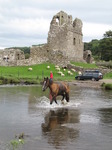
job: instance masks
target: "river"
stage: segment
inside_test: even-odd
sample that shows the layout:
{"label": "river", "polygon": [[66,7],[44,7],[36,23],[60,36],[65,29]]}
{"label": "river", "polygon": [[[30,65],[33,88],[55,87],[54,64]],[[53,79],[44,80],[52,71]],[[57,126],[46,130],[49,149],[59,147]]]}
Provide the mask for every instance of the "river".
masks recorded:
{"label": "river", "polygon": [[61,104],[60,97],[58,97],[58,106],[54,102],[52,106],[49,103],[49,90],[42,93],[41,86],[1,86],[0,89],[0,150],[8,150],[9,142],[14,139],[24,132],[24,139],[25,143],[18,149],[25,150],[38,150],[36,149],[43,150],[112,150],[112,91],[107,91],[100,89],[80,87],[71,84],[70,101],[68,104]]}

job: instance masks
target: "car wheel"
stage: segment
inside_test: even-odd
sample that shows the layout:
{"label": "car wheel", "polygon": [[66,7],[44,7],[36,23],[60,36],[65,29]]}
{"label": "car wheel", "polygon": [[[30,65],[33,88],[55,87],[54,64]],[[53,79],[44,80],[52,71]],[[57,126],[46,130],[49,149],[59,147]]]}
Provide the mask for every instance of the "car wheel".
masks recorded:
{"label": "car wheel", "polygon": [[99,79],[98,79],[95,81],[99,81]]}
{"label": "car wheel", "polygon": [[95,78],[92,78],[92,81],[95,81]]}
{"label": "car wheel", "polygon": [[80,77],[78,77],[78,80],[80,80]]}

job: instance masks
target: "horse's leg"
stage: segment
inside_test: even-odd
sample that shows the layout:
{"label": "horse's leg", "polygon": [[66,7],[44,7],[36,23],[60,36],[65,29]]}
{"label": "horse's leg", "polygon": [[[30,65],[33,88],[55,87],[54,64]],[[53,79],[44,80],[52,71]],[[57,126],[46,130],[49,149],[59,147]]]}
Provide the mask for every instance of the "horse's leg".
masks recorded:
{"label": "horse's leg", "polygon": [[51,100],[50,99],[50,104],[54,103],[53,102],[53,96]]}
{"label": "horse's leg", "polygon": [[55,99],[55,103],[58,104],[56,98]]}
{"label": "horse's leg", "polygon": [[56,94],[53,99],[54,100],[56,104],[58,104],[56,98]]}
{"label": "horse's leg", "polygon": [[60,101],[63,101],[65,97],[65,94],[62,94],[62,100]]}
{"label": "horse's leg", "polygon": [[56,96],[53,96],[51,101],[50,102],[51,105],[53,102],[54,100],[56,104],[58,104],[56,98]]}
{"label": "horse's leg", "polygon": [[66,101],[69,102],[69,93],[66,93]]}
{"label": "horse's leg", "polygon": [[54,100],[56,104],[58,104],[56,99],[56,95],[53,99]]}

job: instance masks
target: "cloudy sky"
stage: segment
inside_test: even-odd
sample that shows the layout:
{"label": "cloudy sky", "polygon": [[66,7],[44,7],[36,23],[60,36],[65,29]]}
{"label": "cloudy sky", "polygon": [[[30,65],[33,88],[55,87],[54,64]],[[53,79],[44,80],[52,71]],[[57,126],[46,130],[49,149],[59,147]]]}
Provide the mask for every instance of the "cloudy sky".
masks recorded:
{"label": "cloudy sky", "polygon": [[109,30],[112,30],[112,0],[0,0],[0,48],[10,47],[17,46],[30,46],[47,42],[47,38],[50,25],[50,22],[53,16],[62,10],[66,12],[68,15],[72,15],[73,19],[73,21],[76,17],[82,20],[83,24],[83,40],[84,42],[88,42],[92,40],[93,39],[102,39],[105,32]]}

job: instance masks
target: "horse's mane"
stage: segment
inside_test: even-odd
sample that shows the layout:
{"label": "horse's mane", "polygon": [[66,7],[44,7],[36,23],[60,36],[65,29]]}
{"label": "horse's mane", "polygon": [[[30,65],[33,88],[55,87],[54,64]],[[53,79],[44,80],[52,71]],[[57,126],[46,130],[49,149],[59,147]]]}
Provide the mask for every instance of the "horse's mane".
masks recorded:
{"label": "horse's mane", "polygon": [[61,84],[65,84],[69,89],[69,84],[63,81],[56,81],[52,80],[52,82],[51,82],[49,77],[46,78],[48,79],[50,84],[56,84],[60,85]]}

